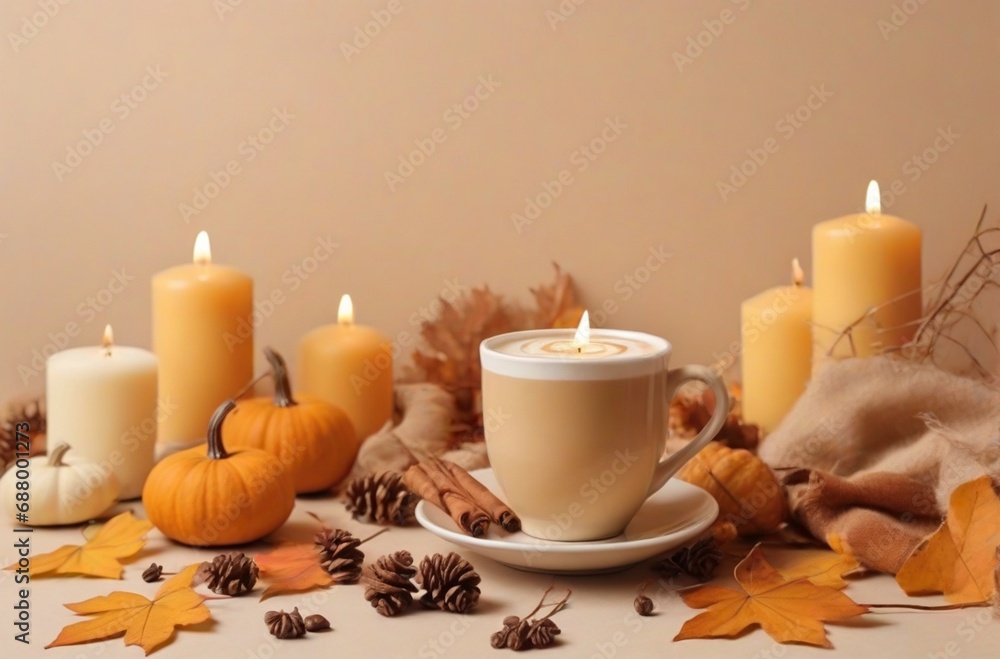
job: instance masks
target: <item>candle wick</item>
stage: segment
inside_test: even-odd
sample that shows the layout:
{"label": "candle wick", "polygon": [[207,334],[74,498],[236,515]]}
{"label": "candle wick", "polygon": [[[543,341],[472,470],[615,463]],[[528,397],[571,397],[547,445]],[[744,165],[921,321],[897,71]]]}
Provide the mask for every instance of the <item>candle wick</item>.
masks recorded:
{"label": "candle wick", "polygon": [[105,349],[105,358],[110,358],[112,353],[111,350],[110,346]]}
{"label": "candle wick", "polygon": [[582,353],[582,346],[578,346],[577,349],[578,354]]}

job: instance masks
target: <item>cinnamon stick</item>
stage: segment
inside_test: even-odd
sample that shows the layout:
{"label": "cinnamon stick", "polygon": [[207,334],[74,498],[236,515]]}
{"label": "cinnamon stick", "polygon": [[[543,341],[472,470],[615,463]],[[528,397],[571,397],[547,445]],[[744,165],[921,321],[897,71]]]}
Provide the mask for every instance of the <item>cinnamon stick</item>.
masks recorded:
{"label": "cinnamon stick", "polygon": [[521,522],[511,508],[497,497],[487,488],[464,469],[449,461],[433,458],[434,464],[448,472],[454,481],[469,494],[473,501],[488,513],[493,521],[501,525],[508,532],[513,533],[521,530]]}
{"label": "cinnamon stick", "polygon": [[445,511],[465,532],[477,537],[484,535],[488,529],[490,521],[490,515],[478,506],[475,501],[453,483],[450,478],[434,466],[423,463],[419,463],[410,467],[405,473],[403,479],[409,489]]}

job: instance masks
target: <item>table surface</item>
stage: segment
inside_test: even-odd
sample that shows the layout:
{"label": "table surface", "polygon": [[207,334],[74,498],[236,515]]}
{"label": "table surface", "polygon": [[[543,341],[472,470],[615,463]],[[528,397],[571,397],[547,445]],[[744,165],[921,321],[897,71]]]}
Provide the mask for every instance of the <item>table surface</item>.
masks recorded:
{"label": "table surface", "polygon": [[[562,630],[557,645],[544,650],[544,657],[600,658],[662,656],[669,653],[684,657],[777,657],[881,656],[933,658],[998,656],[1000,625],[988,608],[935,612],[880,610],[844,624],[826,625],[834,650],[777,644],[758,628],[737,639],[671,641],[685,620],[699,612],[685,606],[674,590],[688,582],[658,582],[647,561],[619,573],[594,576],[554,576],[517,571],[465,550],[461,551],[482,577],[480,605],[469,615],[452,614],[415,607],[395,618],[382,617],[363,599],[363,585],[345,585],[304,593],[279,595],[259,603],[257,596],[207,601],[213,621],[179,630],[172,641],[155,652],[162,659],[211,656],[220,658],[267,659],[274,657],[419,657],[503,657],[512,651],[491,649],[488,639],[506,616],[527,614],[547,587],[555,585],[553,593],[572,588],[570,605],[554,618]],[[122,581],[78,577],[38,578],[31,581],[31,645],[14,642],[13,607],[18,587],[9,571],[0,573],[3,657],[45,656],[51,659],[82,659],[144,656],[140,647],[126,647],[121,639],[43,650],[64,626],[83,619],[61,606],[122,589],[151,597],[160,585],[143,583],[140,572],[154,560],[170,570],[210,558],[220,551],[179,546],[153,530],[143,551],[126,564]],[[318,525],[306,511],[320,515],[330,527],[345,528],[364,538],[379,528],[353,521],[341,503],[329,498],[300,498],[291,519],[280,533],[287,539],[306,539]],[[401,549],[409,550],[416,558],[457,548],[417,526],[392,529],[362,546],[369,559]],[[304,614],[321,613],[331,621],[333,631],[285,641],[270,636],[262,620],[266,610],[298,608]],[[878,575],[852,581],[845,592],[857,602],[939,604],[940,597],[907,598],[890,576]],[[82,540],[79,527],[35,530],[31,543],[34,556]],[[632,602],[638,585],[652,577],[647,593],[656,603],[656,615],[644,618],[634,613]],[[5,566],[16,560],[11,524],[1,527],[0,554]],[[139,502],[118,505],[144,515]],[[267,547],[259,543],[243,550],[250,554]]]}

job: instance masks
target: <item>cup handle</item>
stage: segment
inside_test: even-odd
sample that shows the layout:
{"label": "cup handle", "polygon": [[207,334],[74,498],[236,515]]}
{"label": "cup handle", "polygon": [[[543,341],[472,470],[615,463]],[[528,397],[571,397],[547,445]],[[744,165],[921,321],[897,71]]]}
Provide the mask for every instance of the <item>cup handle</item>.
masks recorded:
{"label": "cup handle", "polygon": [[673,369],[668,372],[665,395],[665,403],[668,407],[679,387],[689,381],[696,380],[706,383],[714,394],[716,403],[714,413],[704,428],[685,446],[670,456],[661,460],[657,467],[647,496],[651,495],[663,487],[666,483],[678,470],[715,437],[726,421],[729,409],[729,397],[728,392],[721,378],[705,366],[689,365]]}

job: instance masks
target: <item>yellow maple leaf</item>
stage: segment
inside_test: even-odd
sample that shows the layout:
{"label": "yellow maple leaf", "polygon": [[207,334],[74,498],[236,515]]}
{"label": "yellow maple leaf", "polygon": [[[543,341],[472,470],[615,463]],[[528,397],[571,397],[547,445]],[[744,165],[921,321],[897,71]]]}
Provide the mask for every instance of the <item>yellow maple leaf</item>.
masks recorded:
{"label": "yellow maple leaf", "polygon": [[190,588],[192,580],[200,564],[192,564],[164,583],[151,600],[139,594],[120,591],[64,606],[78,614],[97,616],[92,619],[68,625],[59,634],[46,648],[99,641],[124,635],[125,645],[140,645],[147,655],[172,637],[176,627],[196,624],[208,620],[212,615],[204,603],[204,597]]}
{"label": "yellow maple leaf", "polygon": [[945,522],[910,555],[896,575],[897,582],[910,595],[941,593],[951,603],[969,603],[987,601],[994,592],[994,570],[997,564],[996,551],[1000,541],[1000,501],[988,475],[960,486],[952,493]]}
{"label": "yellow maple leaf", "polygon": [[783,554],[778,560],[772,559],[772,564],[786,580],[791,581],[801,578],[807,579],[815,585],[831,587],[839,590],[847,586],[843,576],[860,569],[860,563],[852,556],[825,550],[797,550]]}
{"label": "yellow maple leaf", "polygon": [[704,612],[685,622],[674,640],[719,637],[735,637],[757,624],[771,637],[781,643],[797,642],[824,647],[832,647],[826,635],[823,622],[847,619],[866,613],[868,608],[858,604],[834,588],[817,585],[804,578],[788,580],[769,564],[757,544],[735,568],[734,575],[741,590],[711,585],[703,585],[682,593],[683,601],[692,608],[707,608]]}
{"label": "yellow maple leaf", "polygon": [[[84,545],[66,545],[54,551],[30,558],[29,573],[32,578],[48,574],[62,575],[75,574],[117,579],[121,579],[122,567],[119,559],[130,557],[137,553],[145,544],[145,536],[152,527],[152,523],[147,520],[140,520],[134,517],[131,512],[125,512],[116,516],[100,527]],[[14,564],[3,569],[7,570],[14,569],[18,566]]]}
{"label": "yellow maple leaf", "polygon": [[284,545],[266,553],[254,555],[253,560],[257,565],[262,579],[268,581],[268,586],[261,595],[260,600],[282,593],[307,591],[314,588],[331,586],[335,580],[321,565],[319,553],[314,543]]}

